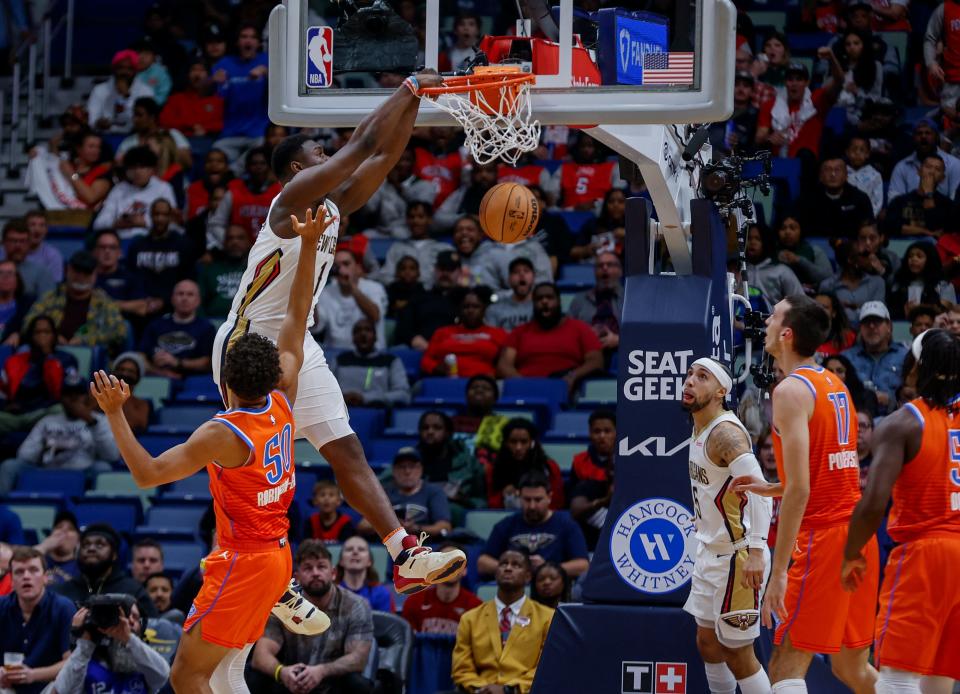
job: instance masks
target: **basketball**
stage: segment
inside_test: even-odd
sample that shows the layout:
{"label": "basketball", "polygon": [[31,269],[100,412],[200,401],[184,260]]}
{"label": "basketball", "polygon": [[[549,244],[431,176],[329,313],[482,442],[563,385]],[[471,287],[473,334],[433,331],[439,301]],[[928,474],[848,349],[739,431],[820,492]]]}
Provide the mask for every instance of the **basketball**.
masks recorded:
{"label": "basketball", "polygon": [[529,237],[536,227],[540,213],[538,200],[532,192],[523,185],[511,182],[494,185],[484,196],[479,207],[480,224],[487,236],[495,241],[508,244],[516,243]]}

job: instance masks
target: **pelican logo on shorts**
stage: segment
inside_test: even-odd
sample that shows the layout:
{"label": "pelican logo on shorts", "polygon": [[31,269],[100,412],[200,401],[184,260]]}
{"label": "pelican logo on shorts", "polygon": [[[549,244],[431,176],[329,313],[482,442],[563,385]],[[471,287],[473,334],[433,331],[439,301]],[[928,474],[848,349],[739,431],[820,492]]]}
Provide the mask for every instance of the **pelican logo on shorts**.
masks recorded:
{"label": "pelican logo on shorts", "polygon": [[741,631],[746,631],[758,621],[759,617],[758,613],[739,613],[735,614],[722,616],[722,620],[729,625]]}
{"label": "pelican logo on shorts", "polygon": [[634,589],[646,594],[663,594],[682,588],[690,579],[694,563],[693,555],[695,548],[694,521],[693,514],[683,505],[671,499],[651,498],[636,502],[622,513],[613,526],[610,543],[611,556],[620,577]]}

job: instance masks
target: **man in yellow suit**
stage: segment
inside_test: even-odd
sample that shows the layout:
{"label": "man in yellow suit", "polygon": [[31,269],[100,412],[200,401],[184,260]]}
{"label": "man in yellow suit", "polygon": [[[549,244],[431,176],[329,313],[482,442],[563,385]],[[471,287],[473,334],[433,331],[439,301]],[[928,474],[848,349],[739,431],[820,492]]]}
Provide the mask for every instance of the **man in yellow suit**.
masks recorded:
{"label": "man in yellow suit", "polygon": [[453,656],[452,678],[460,691],[476,694],[526,694],[531,687],[553,615],[555,611],[526,597],[525,588],[531,579],[532,569],[529,556],[515,549],[508,549],[501,554],[495,576],[498,589],[496,597],[465,613],[460,620]]}

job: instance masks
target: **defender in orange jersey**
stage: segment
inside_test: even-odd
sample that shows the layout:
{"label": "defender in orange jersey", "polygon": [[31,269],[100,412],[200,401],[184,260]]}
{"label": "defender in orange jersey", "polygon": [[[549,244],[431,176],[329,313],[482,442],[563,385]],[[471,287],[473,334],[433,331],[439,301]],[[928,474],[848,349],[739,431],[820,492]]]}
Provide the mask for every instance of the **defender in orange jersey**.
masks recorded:
{"label": "defender in orange jersey", "polygon": [[829,653],[834,674],[857,694],[873,694],[877,671],[867,662],[875,618],[879,563],[876,540],[867,549],[863,580],[855,593],[845,593],[838,582],[842,550],[846,541],[847,523],[860,496],[857,450],[857,418],[849,392],[837,377],[817,365],[813,357],[828,332],[829,318],[822,306],[804,295],[792,295],[779,302],[766,324],[765,347],[786,375],[773,392],[774,446],[781,483],[774,485],[749,478],[736,481],[736,489],[769,495],[782,495],[777,537],[771,573],[762,608],[762,621],[772,627],[774,614],[778,620],[774,651],[768,667],[773,692],[807,692],[804,678],[814,653]]}
{"label": "defender in orange jersey", "polygon": [[863,548],[880,526],[892,493],[893,500],[887,530],[897,545],[889,555],[881,593],[875,640],[875,658],[881,670],[876,693],[949,694],[960,675],[960,595],[955,574],[960,563],[960,339],[943,330],[930,330],[915,338],[912,351],[917,360],[917,386],[919,397],[885,419],[873,436],[873,461],[866,490],[850,521],[841,581],[848,590],[856,590],[864,571]]}
{"label": "defender in orange jersey", "polygon": [[131,391],[125,382],[100,370],[90,388],[106,415],[122,455],[136,482],[142,489],[183,479],[206,466],[215,508],[218,546],[206,557],[203,585],[185,621],[184,632],[171,671],[171,683],[177,693],[248,692],[242,675],[246,657],[254,642],[262,635],[271,610],[291,629],[303,633],[318,633],[330,626],[328,617],[297,595],[287,595],[293,565],[287,540],[287,510],[294,495],[295,481],[292,446],[294,427],[292,406],[296,398],[307,318],[312,306],[313,274],[318,241],[331,218],[314,220],[308,209],[305,225],[292,218],[293,229],[300,235],[300,252],[287,308],[276,346],[266,337],[248,333],[237,340],[224,365],[229,408],[201,426],[186,441],[154,458],[137,442],[121,410]]}

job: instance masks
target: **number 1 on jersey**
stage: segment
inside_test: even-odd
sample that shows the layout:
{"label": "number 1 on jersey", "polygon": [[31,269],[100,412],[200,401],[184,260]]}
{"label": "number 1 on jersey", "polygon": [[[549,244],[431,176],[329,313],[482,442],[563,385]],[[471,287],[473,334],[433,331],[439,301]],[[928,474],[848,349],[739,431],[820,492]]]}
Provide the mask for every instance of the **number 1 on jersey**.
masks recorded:
{"label": "number 1 on jersey", "polygon": [[828,393],[828,398],[834,406],[837,424],[838,442],[839,446],[845,446],[849,444],[850,422],[850,410],[849,401],[847,393],[843,391]]}

